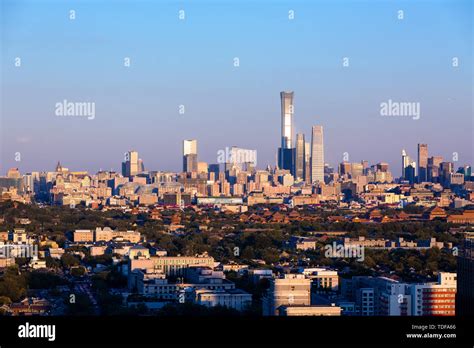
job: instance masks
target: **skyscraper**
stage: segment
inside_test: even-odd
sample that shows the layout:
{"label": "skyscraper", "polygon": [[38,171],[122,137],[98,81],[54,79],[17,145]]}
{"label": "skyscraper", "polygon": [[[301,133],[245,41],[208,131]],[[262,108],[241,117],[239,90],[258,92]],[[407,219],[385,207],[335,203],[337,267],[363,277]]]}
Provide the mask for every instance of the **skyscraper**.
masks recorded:
{"label": "skyscraper", "polygon": [[278,152],[278,167],[281,169],[287,169],[293,172],[294,168],[294,161],[295,151],[293,147],[293,117],[294,111],[293,98],[294,92],[280,92],[281,102],[281,145]]}
{"label": "skyscraper", "polygon": [[405,150],[403,148],[402,153],[402,170],[401,177],[404,179],[408,178],[407,177],[406,172],[405,172],[407,167],[411,164],[411,160],[409,156],[407,154]]}
{"label": "skyscraper", "polygon": [[464,174],[465,178],[465,181],[469,181],[472,173],[472,169],[471,166],[467,165],[462,166],[464,167],[459,167],[457,173],[461,173]]}
{"label": "skyscraper", "polygon": [[342,175],[347,175],[351,174],[351,163],[344,161],[339,164],[339,170],[338,168],[339,175],[344,176]]}
{"label": "skyscraper", "polygon": [[145,170],[144,164],[142,159],[139,158],[138,161],[138,171],[140,172],[144,172]]}
{"label": "skyscraper", "polygon": [[356,178],[363,175],[363,164],[361,163],[351,163],[351,178]]}
{"label": "skyscraper", "polygon": [[293,138],[293,112],[294,114],[293,98],[294,92],[280,92],[281,102],[281,130],[282,136],[281,143],[281,147],[287,149],[293,146],[292,142]]}
{"label": "skyscraper", "polygon": [[304,168],[304,180],[306,183],[310,183],[311,181],[311,147],[309,142],[305,142],[304,161],[305,159]]}
{"label": "skyscraper", "polygon": [[387,172],[389,171],[389,167],[388,163],[384,162],[379,162],[381,163],[377,163],[376,166],[377,171],[383,172]]}
{"label": "skyscraper", "polygon": [[427,181],[432,182],[438,182],[440,173],[440,165],[443,161],[443,157],[441,156],[433,156],[429,158],[428,157],[427,174]]}
{"label": "skyscraper", "polygon": [[133,150],[128,152],[125,155],[125,160],[122,164],[122,174],[124,177],[128,177],[133,176],[139,173],[140,169],[139,167],[139,163],[138,152]]}
{"label": "skyscraper", "polygon": [[313,183],[318,181],[324,184],[324,157],[323,134],[323,126],[312,126],[311,153],[311,180]]}
{"label": "skyscraper", "polygon": [[300,133],[296,135],[296,141],[295,162],[295,167],[294,171],[296,180],[304,180],[305,154],[305,139],[304,134]]}
{"label": "skyscraper", "polygon": [[361,163],[363,167],[363,175],[367,175],[368,173],[369,168],[369,164],[367,160],[362,160]]}
{"label": "skyscraper", "polygon": [[229,149],[227,148],[225,154],[223,150],[223,157],[228,157],[223,160],[225,163],[225,170],[237,169],[241,171],[244,170],[249,170],[256,167],[257,163],[257,150],[245,149],[233,146]]}
{"label": "skyscraper", "polygon": [[418,182],[423,182],[427,181],[427,177],[428,157],[428,145],[426,144],[418,144]]}
{"label": "skyscraper", "polygon": [[454,167],[454,164],[451,162],[441,162],[440,164],[439,175],[440,183],[444,186],[450,185],[449,184],[449,179],[450,175],[453,171]]}
{"label": "skyscraper", "polygon": [[197,140],[193,139],[194,140],[184,140],[183,143],[183,172],[197,172],[197,167],[198,163],[197,158]]}
{"label": "skyscraper", "polygon": [[416,162],[412,162],[412,163],[408,165],[405,169],[405,177],[404,175],[405,180],[409,181],[410,184],[414,184],[415,183],[416,173]]}

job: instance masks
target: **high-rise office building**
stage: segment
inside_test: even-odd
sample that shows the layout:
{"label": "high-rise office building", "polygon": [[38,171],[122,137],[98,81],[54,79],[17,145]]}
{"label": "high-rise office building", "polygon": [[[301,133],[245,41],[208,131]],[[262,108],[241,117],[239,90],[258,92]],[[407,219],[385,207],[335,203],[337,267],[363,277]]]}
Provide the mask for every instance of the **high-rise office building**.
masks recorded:
{"label": "high-rise office building", "polygon": [[338,168],[339,175],[344,176],[342,175],[347,175],[351,174],[351,167],[352,169],[351,163],[347,162],[341,162],[339,165],[339,170]]}
{"label": "high-rise office building", "polygon": [[138,152],[133,150],[126,153],[124,162],[122,162],[122,174],[124,177],[128,177],[133,176],[139,173],[140,171]]}
{"label": "high-rise office building", "polygon": [[389,167],[388,163],[384,162],[381,162],[376,164],[376,170],[380,172],[387,172],[389,171]]}
{"label": "high-rise office building", "polygon": [[363,175],[363,164],[361,163],[351,163],[351,178],[356,178]]}
{"label": "high-rise office building", "polygon": [[305,159],[304,168],[304,180],[306,183],[310,183],[311,181],[311,147],[309,142],[305,142],[305,147],[304,156],[305,154],[304,161]]}
{"label": "high-rise office building", "polygon": [[427,180],[428,157],[428,145],[426,144],[418,144],[418,182],[426,182]]}
{"label": "high-rise office building", "polygon": [[296,180],[304,180],[305,158],[305,139],[304,134],[300,133],[296,135],[296,141],[295,162],[295,167],[294,171]]}
{"label": "high-rise office building", "polygon": [[213,173],[216,181],[219,176],[220,168],[220,165],[218,164],[209,164],[209,168],[208,170],[209,174]]}
{"label": "high-rise office building", "polygon": [[191,154],[197,154],[197,140],[193,139],[194,140],[184,140],[183,143],[183,156]]}
{"label": "high-rise office building", "polygon": [[454,168],[454,164],[451,162],[441,162],[439,167],[439,171],[440,183],[445,186],[449,185],[449,181],[450,175],[453,172]]}
{"label": "high-rise office building", "polygon": [[293,147],[293,119],[294,111],[293,98],[294,92],[280,92],[281,102],[281,144],[278,153],[278,167],[281,169],[287,169],[293,172],[294,166],[295,149]]}
{"label": "high-rise office building", "polygon": [[405,173],[407,167],[411,164],[411,160],[409,156],[407,154],[405,150],[403,148],[402,153],[402,171],[401,176],[403,179],[407,179],[407,178],[406,171]]}
{"label": "high-rise office building", "polygon": [[198,161],[197,158],[197,140],[193,139],[194,140],[184,140],[183,143],[183,172],[197,172]]}
{"label": "high-rise office building", "polygon": [[469,182],[472,174],[472,170],[471,166],[467,165],[462,166],[464,167],[459,167],[457,171],[457,173],[461,173],[464,174],[464,180]]}
{"label": "high-rise office building", "polygon": [[241,171],[250,171],[251,169],[256,167],[257,163],[257,150],[245,149],[233,146],[228,150],[227,157],[229,157],[225,159],[225,171],[230,170],[237,169]]}
{"label": "high-rise office building", "polygon": [[428,159],[427,172],[427,181],[432,182],[437,182],[439,181],[440,169],[440,165],[443,161],[443,157],[441,156],[433,156]]}
{"label": "high-rise office building", "polygon": [[409,181],[410,184],[414,184],[415,183],[416,173],[416,162],[412,162],[412,163],[408,165],[405,169],[405,180]]}
{"label": "high-rise office building", "polygon": [[474,311],[474,233],[467,233],[457,259],[457,279],[456,310],[456,315],[460,316],[473,315]]}
{"label": "high-rise office building", "polygon": [[293,100],[294,92],[280,92],[281,102],[281,130],[282,136],[281,143],[281,147],[287,149],[293,147],[293,117],[294,111]]}
{"label": "high-rise office building", "polygon": [[138,159],[138,168],[139,172],[144,172],[145,170],[144,164],[142,159]]}
{"label": "high-rise office building", "polygon": [[323,126],[312,126],[311,153],[311,181],[324,183],[324,159]]}
{"label": "high-rise office building", "polygon": [[363,167],[363,175],[367,175],[368,174],[369,166],[368,161],[366,160],[362,160],[361,163]]}

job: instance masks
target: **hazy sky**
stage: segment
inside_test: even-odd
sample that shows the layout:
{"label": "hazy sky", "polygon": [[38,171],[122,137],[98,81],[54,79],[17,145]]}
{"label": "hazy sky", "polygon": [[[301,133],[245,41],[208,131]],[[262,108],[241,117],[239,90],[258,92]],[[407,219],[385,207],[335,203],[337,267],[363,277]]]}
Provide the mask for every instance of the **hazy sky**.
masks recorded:
{"label": "hazy sky", "polygon": [[[429,155],[441,155],[451,161],[455,151],[460,155],[456,167],[473,161],[473,120],[472,1],[445,0],[297,1],[196,1],[2,0],[1,155],[1,176],[10,167],[19,167],[21,171],[53,170],[57,161],[73,170],[120,169],[123,153],[131,148],[138,151],[148,170],[180,170],[182,140],[196,138],[200,160],[215,164],[218,150],[232,145],[258,150],[258,167],[275,163],[276,150],[280,143],[280,90],[294,90],[295,130],[305,133],[309,142],[312,124],[324,125],[326,162],[336,166],[348,152],[350,161],[389,162],[394,175],[400,175],[400,154],[403,147],[415,159],[418,142],[429,143]],[[389,100],[420,103],[421,118],[380,116],[380,104]],[[95,102],[95,118],[55,116],[55,105],[65,99],[72,102]],[[179,10],[185,10],[185,20],[179,20]],[[130,57],[131,67],[124,67],[125,57]],[[343,67],[343,57],[349,58],[349,67]],[[21,58],[21,67],[14,66],[16,57]],[[234,67],[234,57],[239,57],[240,67]],[[70,20],[70,9],[75,11],[75,20]],[[179,113],[179,105],[186,107],[183,115]],[[294,19],[289,19],[289,10],[294,10]],[[21,161],[14,161],[17,151],[21,156]],[[460,65],[453,68],[453,57]]]}

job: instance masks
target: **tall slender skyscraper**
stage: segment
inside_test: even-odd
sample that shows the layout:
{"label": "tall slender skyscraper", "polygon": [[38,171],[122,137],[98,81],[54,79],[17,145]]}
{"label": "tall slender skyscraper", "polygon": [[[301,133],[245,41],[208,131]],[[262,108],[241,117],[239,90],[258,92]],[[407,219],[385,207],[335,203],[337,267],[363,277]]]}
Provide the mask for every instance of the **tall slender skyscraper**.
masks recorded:
{"label": "tall slender skyscraper", "polygon": [[426,182],[427,180],[428,155],[428,145],[426,144],[418,144],[418,182]]}
{"label": "tall slender skyscraper", "polygon": [[311,153],[311,180],[313,183],[318,181],[324,184],[324,156],[323,133],[323,126],[312,126]]}
{"label": "tall slender skyscraper", "polygon": [[183,143],[183,172],[197,172],[197,163],[198,165],[197,156],[197,140],[193,139],[194,140],[184,140]]}
{"label": "tall slender skyscraper", "polygon": [[294,111],[293,100],[294,92],[280,92],[281,102],[281,134],[282,132],[281,147],[287,149],[294,147],[293,146],[293,117]]}
{"label": "tall slender skyscraper", "polygon": [[130,151],[125,154],[125,160],[122,164],[122,175],[126,177],[129,177],[135,175],[140,171],[139,164],[138,152],[136,151]]}
{"label": "tall slender skyscraper", "polygon": [[311,181],[311,147],[309,142],[305,142],[305,154],[304,152],[305,158],[304,176],[304,180],[306,183],[310,183]]}
{"label": "tall slender skyscraper", "polygon": [[281,145],[278,152],[278,165],[280,169],[287,169],[293,172],[294,168],[294,161],[295,151],[293,147],[293,119],[294,111],[293,98],[294,92],[280,92],[281,102]]}
{"label": "tall slender skyscraper", "polygon": [[295,162],[295,179],[300,180],[304,180],[304,176],[305,156],[305,139],[304,134],[300,133],[296,135],[296,141]]}
{"label": "tall slender skyscraper", "polygon": [[406,175],[405,170],[411,163],[410,158],[406,153],[406,152],[403,148],[402,153],[402,170],[401,177],[404,179],[406,179]]}

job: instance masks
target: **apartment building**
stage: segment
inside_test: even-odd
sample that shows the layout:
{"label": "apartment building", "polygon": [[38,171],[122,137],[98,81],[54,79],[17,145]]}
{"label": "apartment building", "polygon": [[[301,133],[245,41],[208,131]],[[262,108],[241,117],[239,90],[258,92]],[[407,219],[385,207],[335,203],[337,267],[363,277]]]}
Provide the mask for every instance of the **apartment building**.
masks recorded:
{"label": "apartment building", "polygon": [[339,287],[339,277],[337,271],[325,269],[326,268],[303,268],[299,270],[299,273],[304,274],[308,278],[312,280],[312,284],[313,288],[320,290],[325,289],[327,290],[338,291]]}
{"label": "apartment building", "polygon": [[98,227],[94,230],[75,230],[73,233],[73,238],[74,242],[88,243],[101,241],[108,242],[113,240],[118,241],[127,241],[132,243],[136,243],[140,242],[141,235],[140,232],[134,231],[127,231],[113,230],[109,227],[102,228]]}
{"label": "apartment building", "polygon": [[417,316],[455,316],[455,302],[457,286],[457,277],[456,273],[440,272],[437,283],[427,283],[410,285],[410,291],[412,298],[412,315]]}
{"label": "apartment building", "polygon": [[456,273],[440,272],[437,282],[429,283],[406,283],[384,277],[372,277],[360,276],[354,277],[350,280],[344,279],[343,284],[343,293],[348,300],[354,302],[356,315],[369,316],[453,316],[455,312],[456,280]]}
{"label": "apartment building", "polygon": [[281,306],[309,306],[311,303],[311,279],[306,278],[306,276],[302,274],[285,274],[277,278],[272,278],[270,281],[270,287],[262,300],[262,306],[263,315],[268,316],[279,315],[278,308]]}

